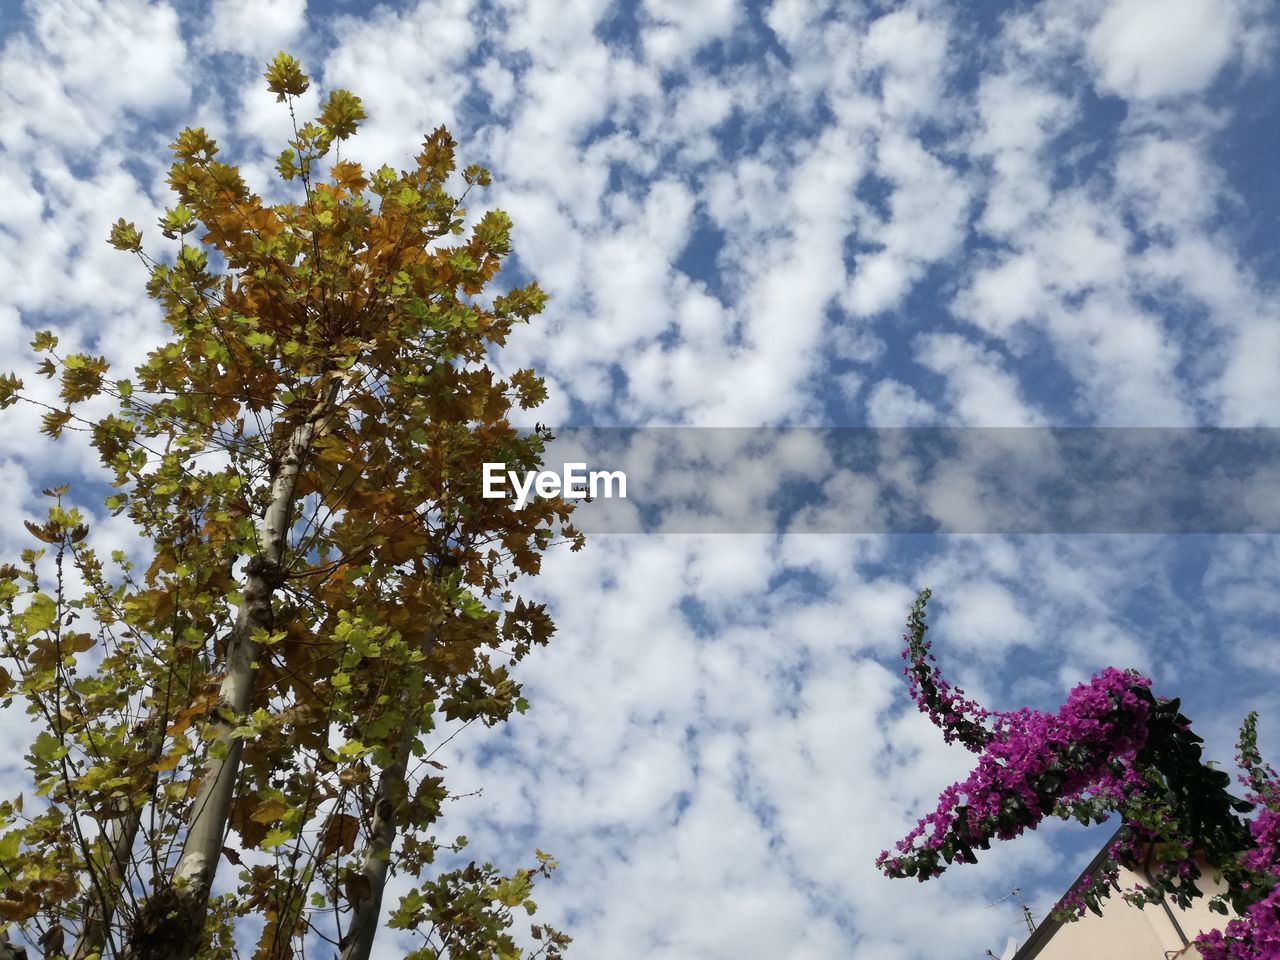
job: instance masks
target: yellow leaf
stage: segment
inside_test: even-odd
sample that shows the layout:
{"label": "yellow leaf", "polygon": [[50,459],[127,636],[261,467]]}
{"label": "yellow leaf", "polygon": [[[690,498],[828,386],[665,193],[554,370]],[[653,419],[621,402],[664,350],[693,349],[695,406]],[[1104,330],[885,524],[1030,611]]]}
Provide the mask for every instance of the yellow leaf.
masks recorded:
{"label": "yellow leaf", "polygon": [[270,798],[263,801],[249,816],[252,821],[263,824],[273,824],[283,818],[290,808],[284,801],[274,798]]}
{"label": "yellow leaf", "polygon": [[64,634],[60,641],[60,648],[63,655],[79,653],[89,650],[94,644],[91,634],[80,632]]}
{"label": "yellow leaf", "polygon": [[159,761],[151,765],[150,769],[157,772],[167,772],[175,770],[186,752],[183,748],[182,750],[176,750],[166,755]]}

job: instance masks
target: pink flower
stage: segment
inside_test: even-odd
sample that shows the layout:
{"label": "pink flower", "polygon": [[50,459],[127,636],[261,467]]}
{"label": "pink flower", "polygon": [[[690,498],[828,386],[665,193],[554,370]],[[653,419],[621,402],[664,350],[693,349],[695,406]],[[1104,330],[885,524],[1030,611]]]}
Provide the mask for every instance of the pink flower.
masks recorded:
{"label": "pink flower", "polygon": [[[952,861],[976,862],[975,850],[987,849],[993,839],[1011,839],[1051,815],[1092,823],[1118,811],[1127,829],[1108,851],[1105,864],[1062,898],[1060,913],[1067,919],[1094,908],[1114,890],[1138,906],[1171,897],[1183,907],[1200,895],[1198,855],[1213,848],[1228,883],[1230,901],[1243,912],[1222,930],[1199,936],[1196,943],[1205,960],[1280,960],[1280,776],[1260,759],[1256,745],[1256,715],[1249,715],[1241,732],[1239,761],[1250,796],[1243,802],[1225,791],[1230,779],[1202,762],[1198,738],[1174,701],[1154,698],[1149,680],[1136,672],[1107,669],[1071,690],[1064,705],[1053,715],[1025,708],[1003,713],[987,710],[938,675],[925,635],[924,608],[931,593],[924,590],[910,612],[904,657],[911,695],[919,710],[941,729],[946,742],[959,742],[979,756],[967,779],[943,789],[935,809],[896,845],[896,855],[882,850],[875,863],[887,876],[926,879],[939,875]],[[1142,860],[1153,847],[1161,852],[1150,885],[1120,890],[1118,864]],[[1246,829],[1238,814],[1259,810]]]}

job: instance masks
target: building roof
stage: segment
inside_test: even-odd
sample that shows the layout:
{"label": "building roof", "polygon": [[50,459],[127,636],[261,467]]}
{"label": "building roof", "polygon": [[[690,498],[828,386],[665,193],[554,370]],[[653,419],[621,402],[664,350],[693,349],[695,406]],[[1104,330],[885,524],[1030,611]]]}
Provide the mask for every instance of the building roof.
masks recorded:
{"label": "building roof", "polygon": [[[1063,925],[1061,921],[1052,918],[1052,911],[1049,917],[1038,925],[1027,941],[1016,952],[1012,960],[1034,960]],[[1124,830],[1122,826],[1106,842],[1068,889],[1068,892],[1077,888],[1084,879],[1092,875],[1106,860],[1108,851]],[[1065,893],[1054,906],[1054,912],[1064,905]]]}

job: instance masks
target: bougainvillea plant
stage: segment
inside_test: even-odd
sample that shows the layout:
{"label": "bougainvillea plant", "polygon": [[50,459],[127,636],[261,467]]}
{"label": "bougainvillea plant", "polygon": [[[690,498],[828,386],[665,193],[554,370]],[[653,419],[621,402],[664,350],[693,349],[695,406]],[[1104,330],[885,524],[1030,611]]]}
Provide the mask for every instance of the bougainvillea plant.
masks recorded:
{"label": "bougainvillea plant", "polygon": [[[1195,943],[1206,960],[1276,960],[1280,952],[1280,777],[1261,760],[1256,743],[1256,714],[1247,716],[1240,734],[1238,759],[1247,793],[1243,800],[1229,793],[1230,777],[1203,761],[1200,739],[1180,712],[1178,700],[1154,696],[1150,680],[1135,672],[1108,668],[1072,690],[1056,714],[1027,709],[999,713],[980,706],[938,674],[926,635],[925,610],[931,591],[921,591],[909,615],[903,657],[912,699],[949,742],[958,742],[979,756],[971,775],[942,791],[937,808],[896,844],[896,853],[882,852],[876,863],[888,877],[935,878],[954,862],[972,862],[995,840],[1012,839],[1051,816],[1093,825],[1118,814],[1122,827],[1099,867],[1064,897],[1056,913],[1061,921],[1077,918],[1116,892],[1137,906],[1168,899],[1183,908],[1204,895],[1197,884],[1203,863],[1213,864],[1225,882],[1225,891],[1211,899],[1209,907],[1225,915],[1233,908],[1237,914],[1222,930],[1200,935]],[[1125,890],[1119,884],[1119,867],[1134,868],[1147,864],[1148,884]]]}

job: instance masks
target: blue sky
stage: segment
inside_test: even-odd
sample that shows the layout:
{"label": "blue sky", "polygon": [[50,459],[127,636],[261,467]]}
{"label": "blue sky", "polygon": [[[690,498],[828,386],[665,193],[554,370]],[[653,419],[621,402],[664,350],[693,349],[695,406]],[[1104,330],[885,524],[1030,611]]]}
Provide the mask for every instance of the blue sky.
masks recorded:
{"label": "blue sky", "polygon": [[[30,331],[46,326],[129,367],[162,335],[141,274],[104,241],[117,216],[149,225],[165,205],[164,146],[180,126],[203,124],[264,188],[288,122],[259,81],[263,63],[281,47],[299,56],[316,81],[306,103],[336,85],[360,94],[371,117],[349,153],[371,164],[405,164],[424,133],[442,122],[496,181],[485,199],[515,218],[516,278],[536,277],[554,299],[496,362],[544,372],[553,396],[537,418],[550,424],[737,426],[1280,426],[1280,65],[1277,9],[1263,0],[1076,0],[1003,4],[532,0],[359,3],[45,0],[0,7],[0,367],[26,369]],[[916,587],[933,586],[937,652],[965,687],[998,708],[1057,705],[1071,685],[1107,665],[1140,667],[1183,702],[1221,761],[1230,761],[1232,730],[1249,707],[1263,710],[1263,749],[1280,754],[1275,536],[729,536],[597,537],[582,554],[556,554],[531,589],[557,610],[558,642],[524,666],[531,712],[493,736],[470,732],[445,747],[455,790],[485,789],[449,811],[478,854],[523,864],[536,843],[564,864],[539,903],[577,938],[577,955],[602,958],[923,957],[998,954],[1021,924],[1015,905],[986,906],[1019,885],[1041,915],[1102,839],[1063,828],[993,851],[987,861],[924,886],[880,879],[870,864],[966,766],[908,706],[898,675],[898,637]],[[96,458],[36,441],[33,417],[12,409],[0,440],[0,547],[15,552],[47,481],[69,479],[98,514]],[[96,534],[127,546],[130,534],[108,518]],[[23,721],[9,717],[5,738],[20,741]]]}

